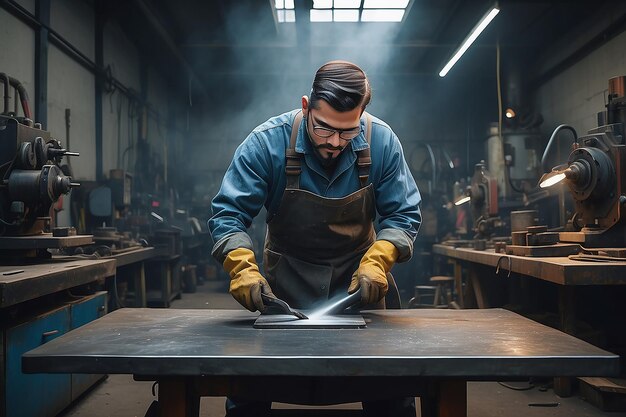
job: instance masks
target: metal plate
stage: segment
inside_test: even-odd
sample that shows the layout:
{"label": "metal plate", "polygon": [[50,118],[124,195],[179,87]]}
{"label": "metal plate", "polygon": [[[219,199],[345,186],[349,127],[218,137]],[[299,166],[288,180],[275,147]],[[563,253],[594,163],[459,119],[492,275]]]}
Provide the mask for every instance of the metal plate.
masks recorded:
{"label": "metal plate", "polygon": [[308,319],[299,319],[292,315],[280,314],[265,314],[259,316],[252,327],[260,329],[291,329],[295,328],[306,329],[338,329],[361,328],[366,327],[366,323],[361,315],[329,315],[318,317],[311,317]]}

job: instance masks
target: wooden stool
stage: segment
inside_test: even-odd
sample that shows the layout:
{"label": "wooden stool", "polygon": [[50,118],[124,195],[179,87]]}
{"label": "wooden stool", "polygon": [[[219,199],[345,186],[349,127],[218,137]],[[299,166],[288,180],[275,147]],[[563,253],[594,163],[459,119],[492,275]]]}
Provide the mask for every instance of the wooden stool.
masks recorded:
{"label": "wooden stool", "polygon": [[430,286],[418,285],[414,287],[414,297],[411,298],[408,303],[407,308],[411,309],[414,308],[431,308],[435,306],[436,302],[435,295],[437,291],[437,286]]}
{"label": "wooden stool", "polygon": [[429,280],[436,288],[433,305],[438,308],[448,308],[452,300],[454,277],[448,276],[433,276]]}

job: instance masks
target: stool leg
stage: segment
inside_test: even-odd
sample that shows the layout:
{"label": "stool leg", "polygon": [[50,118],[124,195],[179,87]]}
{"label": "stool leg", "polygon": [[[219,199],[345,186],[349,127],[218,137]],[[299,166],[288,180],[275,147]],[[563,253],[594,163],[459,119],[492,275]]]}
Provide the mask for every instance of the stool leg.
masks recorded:
{"label": "stool leg", "polygon": [[436,287],[433,303],[434,308],[435,307],[439,305],[441,296],[441,285],[438,284]]}

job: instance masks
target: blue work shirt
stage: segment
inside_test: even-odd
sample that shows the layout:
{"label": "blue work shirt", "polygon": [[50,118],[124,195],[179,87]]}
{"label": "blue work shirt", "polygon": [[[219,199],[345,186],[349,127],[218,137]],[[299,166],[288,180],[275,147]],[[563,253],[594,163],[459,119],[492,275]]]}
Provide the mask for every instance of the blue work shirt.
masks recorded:
{"label": "blue work shirt", "polygon": [[[237,149],[224,177],[219,191],[212,201],[212,216],[208,223],[215,245],[211,253],[222,263],[228,251],[241,247],[252,249],[252,240],[245,232],[264,205],[269,219],[276,214],[286,185],[285,152],[289,145],[292,123],[298,109],[272,118],[254,129]],[[408,260],[412,254],[414,241],[421,222],[420,205],[421,197],[404,157],[399,139],[387,124],[372,116],[371,151],[371,165],[368,183],[373,183],[378,223],[377,240],[389,240],[399,249],[399,262]],[[327,198],[339,198],[347,196],[361,188],[357,166],[357,152],[369,147],[365,137],[366,120],[364,115],[361,119],[361,134],[352,140],[340,154],[333,173],[329,176],[316,155],[307,133],[305,120],[300,124],[295,147],[296,152],[303,154],[299,188]]]}

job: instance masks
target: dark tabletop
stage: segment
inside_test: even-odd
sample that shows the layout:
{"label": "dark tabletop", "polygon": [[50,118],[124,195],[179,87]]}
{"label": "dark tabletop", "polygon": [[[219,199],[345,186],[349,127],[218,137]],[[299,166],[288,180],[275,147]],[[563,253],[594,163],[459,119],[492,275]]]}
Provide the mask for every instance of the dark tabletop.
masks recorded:
{"label": "dark tabletop", "polygon": [[143,375],[316,376],[432,376],[486,379],[493,377],[564,376],[608,376],[618,374],[619,357],[559,331],[542,325],[503,309],[467,310],[426,309],[374,311],[362,312],[368,327],[360,329],[254,329],[252,325],[258,314],[236,310],[126,309],[118,310],[23,355],[23,370],[30,373],[51,372],[131,374]]}

